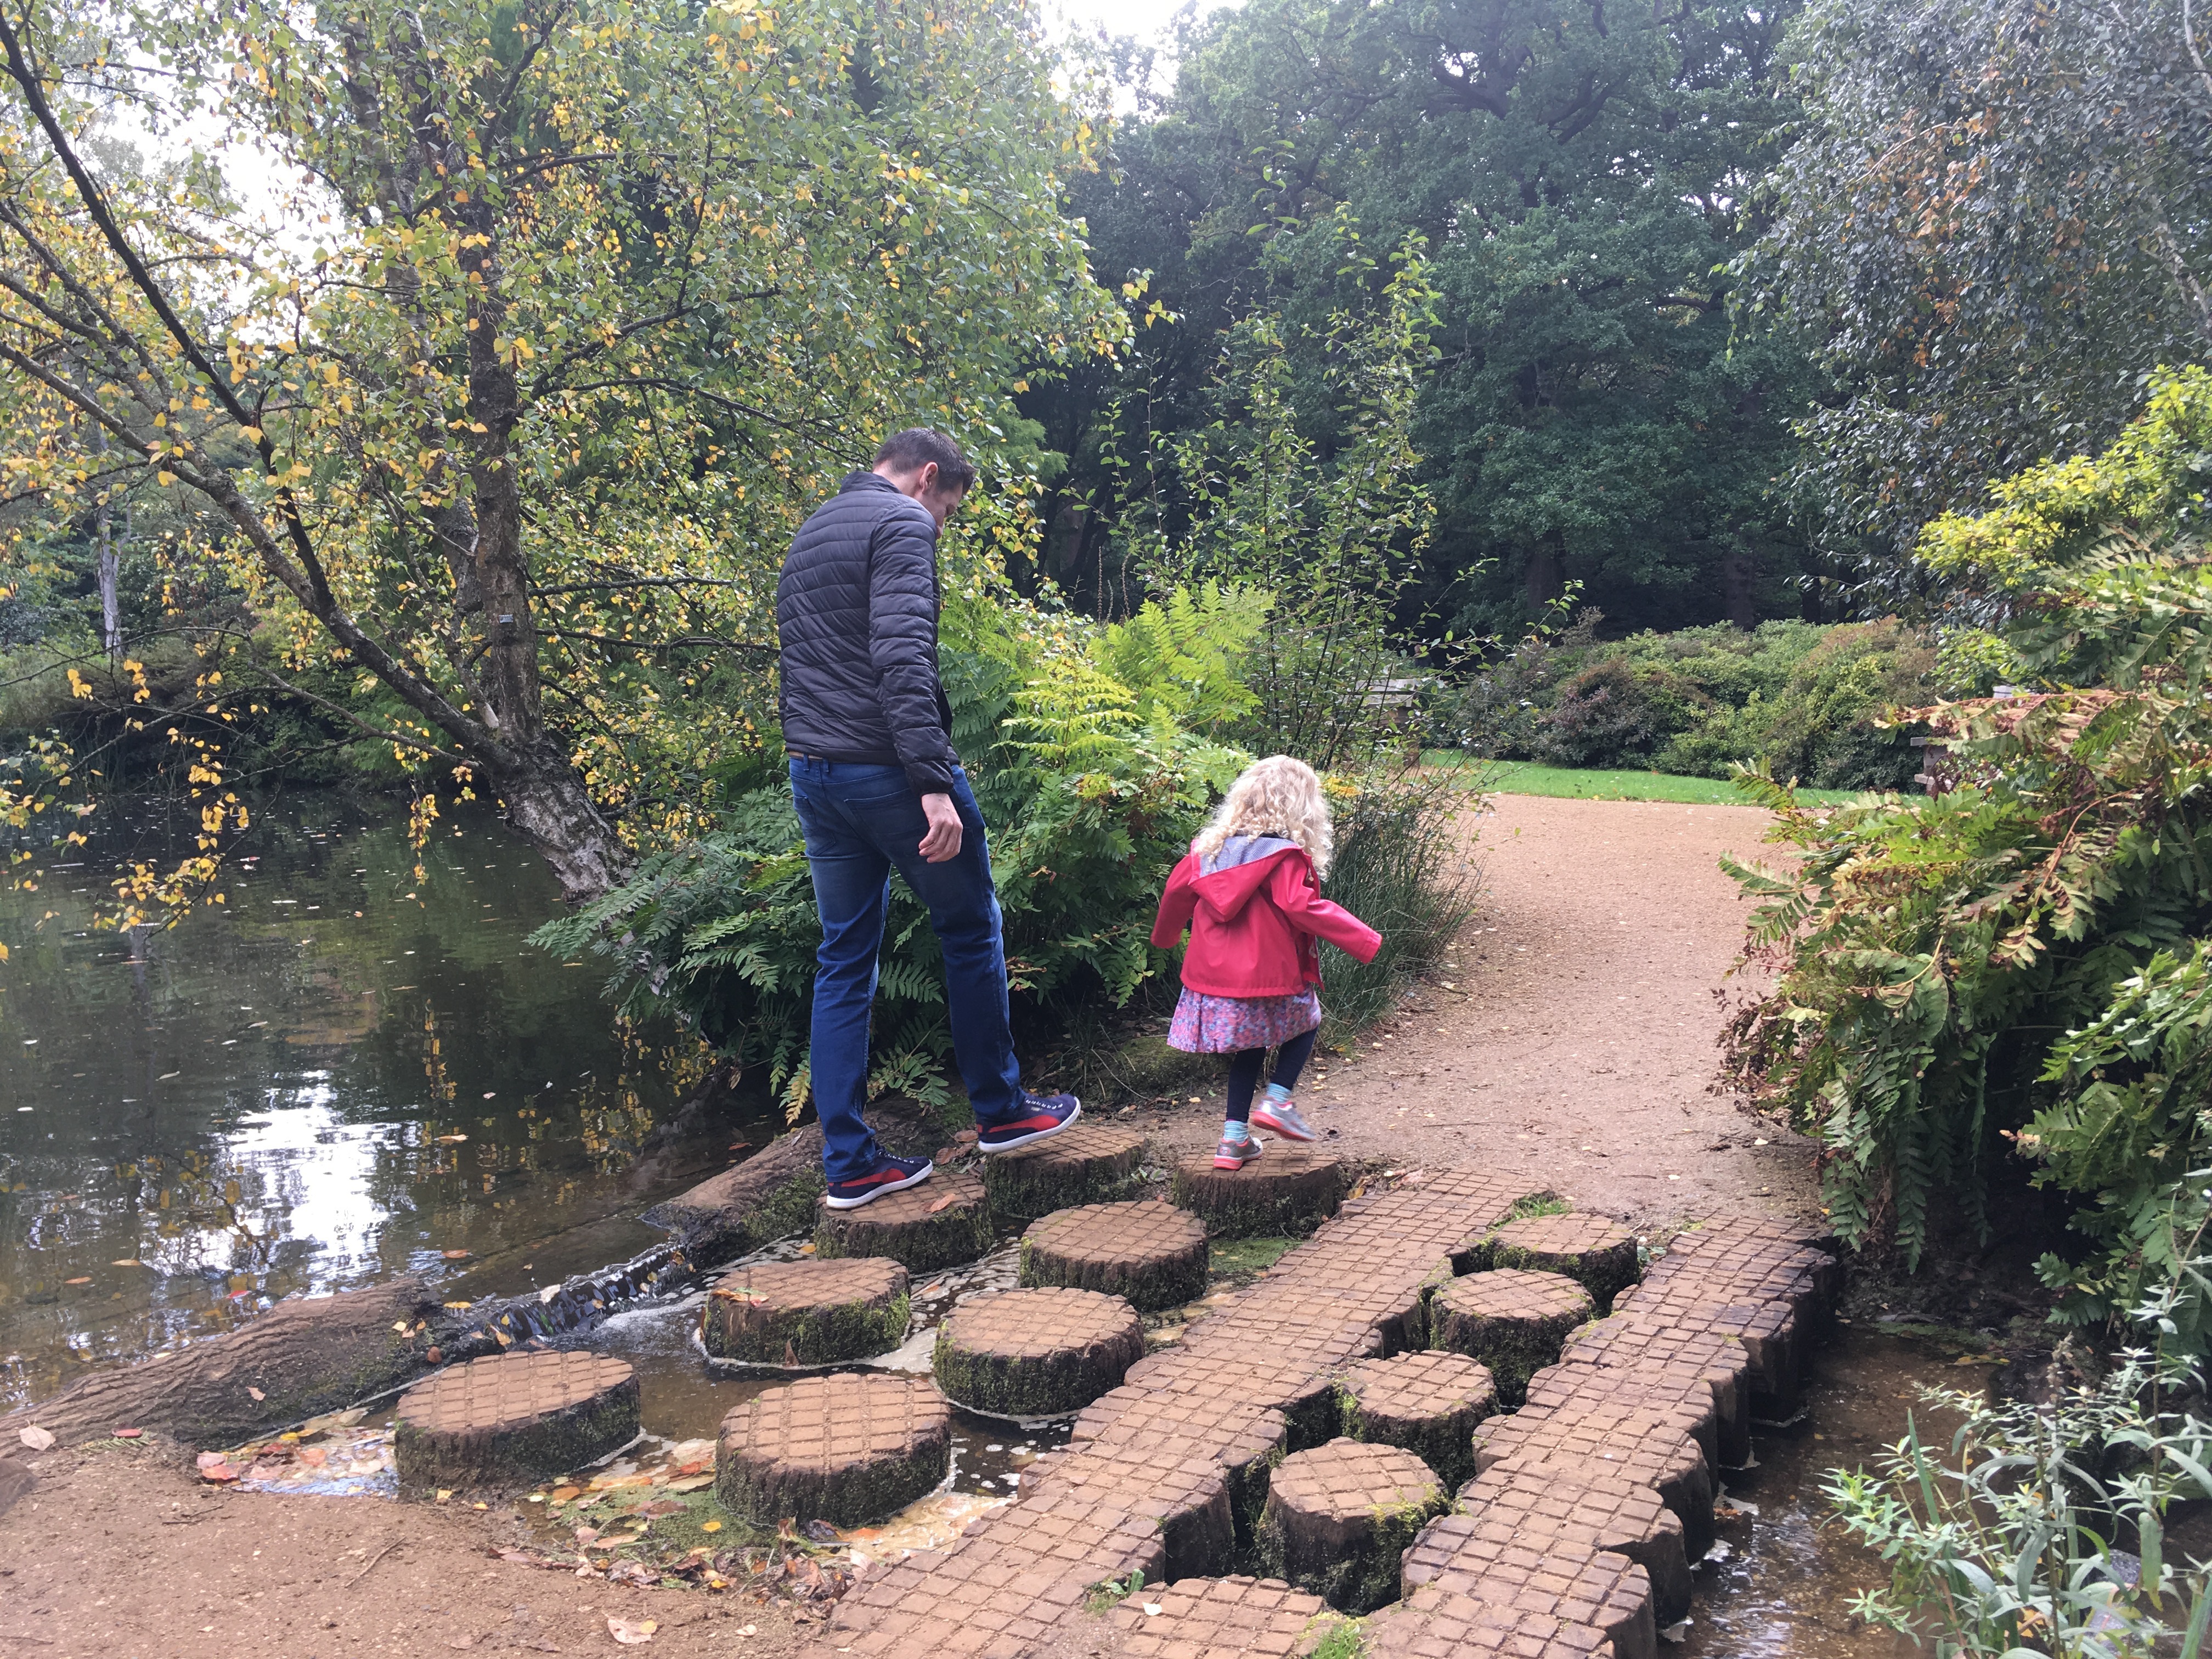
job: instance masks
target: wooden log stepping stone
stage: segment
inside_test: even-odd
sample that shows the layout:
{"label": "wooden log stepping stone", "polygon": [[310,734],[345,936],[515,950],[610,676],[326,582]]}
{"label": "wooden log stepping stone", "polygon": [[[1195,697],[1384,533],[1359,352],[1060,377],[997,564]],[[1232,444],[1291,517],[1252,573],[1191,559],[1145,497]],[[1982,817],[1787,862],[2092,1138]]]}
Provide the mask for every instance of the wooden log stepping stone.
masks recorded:
{"label": "wooden log stepping stone", "polygon": [[939,1328],[933,1354],[933,1370],[940,1390],[955,1402],[978,1412],[1024,1421],[1076,1413],[1122,1382],[1130,1366],[1145,1353],[1142,1321],[1121,1297],[1066,1287],[1037,1287],[981,1297],[957,1307]]}
{"label": "wooden log stepping stone", "polygon": [[930,1492],[950,1474],[951,1410],[930,1382],[890,1376],[847,1372],[806,1377],[769,1390],[732,1410],[722,1420],[717,1449],[715,1492],[722,1504],[755,1523],[771,1527],[785,1520],[823,1520],[842,1527],[860,1525],[886,1516]]}
{"label": "wooden log stepping stone", "polygon": [[1202,1218],[1210,1235],[1219,1237],[1304,1236],[1338,1211],[1348,1183],[1342,1158],[1312,1145],[1271,1139],[1261,1158],[1233,1171],[1215,1170],[1210,1152],[1179,1159],[1172,1173],[1170,1195],[1175,1204]]}
{"label": "wooden log stepping stone", "polygon": [[533,1483],[602,1458],[635,1438],[640,1431],[640,1391],[632,1367],[619,1358],[580,1352],[548,1352],[488,1357],[449,1368],[411,1389],[400,1399],[394,1434],[395,1465],[402,1488],[417,1490]]}
{"label": "wooden log stepping stone", "polygon": [[1337,1384],[1343,1434],[1354,1440],[1399,1446],[1424,1459],[1449,1492],[1472,1477],[1474,1469],[1472,1439],[1474,1425],[1496,1411],[1496,1389],[1489,1370],[1467,1355],[1445,1351],[1413,1351],[1384,1359],[1359,1362],[1347,1368]]}
{"label": "wooden log stepping stone", "polygon": [[1573,1416],[1593,1406],[1632,1405],[1665,1418],[1692,1438],[1712,1469],[1720,1469],[1717,1412],[1709,1386],[1700,1378],[1677,1373],[1646,1372],[1561,1364],[1545,1368],[1531,1376],[1522,1412],[1527,1415]]}
{"label": "wooden log stepping stone", "polygon": [[1258,1529],[1259,1554],[1271,1575],[1316,1594],[1341,1611],[1359,1615],[1388,1603],[1400,1594],[1400,1559],[1426,1522],[1447,1506],[1448,1499],[1435,1474],[1420,1458],[1400,1448],[1364,1443],[1340,1437],[1285,1458],[1274,1473]]}
{"label": "wooden log stepping stone", "polygon": [[1056,1285],[1090,1290],[1122,1297],[1138,1310],[1150,1311],[1191,1302],[1205,1293],[1208,1249],[1205,1229],[1196,1217],[1157,1199],[1075,1207],[1056,1212],[1033,1223],[1019,1242],[1019,1282],[1024,1286]]}
{"label": "wooden log stepping stone", "polygon": [[1404,1555],[1402,1575],[1406,1595],[1430,1584],[1501,1609],[1595,1628],[1610,1639],[1620,1659],[1657,1659],[1658,1643],[1651,1586],[1644,1568],[1622,1555],[1598,1547],[1572,1528],[1552,1529],[1536,1537],[1522,1537],[1505,1518],[1479,1513],[1448,1515],[1430,1524]]}
{"label": "wooden log stepping stone", "polygon": [[1627,1478],[1652,1487],[1681,1523],[1686,1556],[1693,1564],[1702,1559],[1715,1540],[1714,1485],[1711,1467],[1694,1438],[1666,1415],[1625,1402],[1595,1402],[1571,1415],[1512,1413],[1486,1419],[1474,1431],[1478,1477],[1509,1457],[1581,1465],[1595,1462],[1615,1468]]}
{"label": "wooden log stepping stone", "polygon": [[1143,1586],[1114,1609],[1108,1622],[1122,1635],[1117,1652],[1135,1659],[1304,1659],[1346,1621],[1319,1598],[1278,1580],[1237,1576],[1221,1578],[1183,1578],[1164,1588]]}
{"label": "wooden log stepping stone", "polygon": [[1579,1283],[1561,1274],[1517,1269],[1495,1269],[1455,1279],[1437,1288],[1430,1302],[1432,1346],[1470,1355],[1492,1370],[1501,1406],[1516,1410],[1522,1402],[1528,1379],[1538,1369],[1555,1363],[1568,1334],[1589,1320],[1595,1310],[1591,1296]]}
{"label": "wooden log stepping stone", "polygon": [[[1540,1548],[1555,1535],[1622,1555],[1643,1566],[1650,1580],[1655,1623],[1663,1630],[1689,1614],[1693,1586],[1680,1522],[1653,1489],[1607,1464],[1516,1459],[1497,1463],[1460,1492],[1460,1505],[1468,1514],[1502,1522]],[[1415,1582],[1414,1561],[1432,1534],[1459,1517],[1449,1516],[1436,1522],[1407,1559],[1405,1575],[1408,1588]]]}
{"label": "wooden log stepping stone", "polygon": [[1146,1139],[1140,1129],[1085,1118],[1063,1132],[1034,1146],[986,1158],[981,1176],[994,1214],[1003,1219],[1030,1220],[1064,1208],[1125,1200],[1141,1182]]}
{"label": "wooden log stepping stone", "polygon": [[981,1182],[969,1173],[941,1170],[920,1186],[878,1198],[858,1210],[833,1211],[818,1203],[813,1242],[818,1260],[882,1256],[898,1262],[913,1273],[932,1273],[975,1261],[989,1249],[994,1238],[988,1200]]}
{"label": "wooden log stepping stone", "polygon": [[1722,1468],[1741,1468],[1749,1463],[1752,1364],[1744,1343],[1729,1334],[1668,1323],[1646,1316],[1622,1312],[1581,1328],[1569,1340],[1561,1352],[1562,1364],[1669,1375],[1693,1375],[1704,1379],[1714,1400],[1718,1462]]}
{"label": "wooden log stepping stone", "polygon": [[1448,1655],[1455,1659],[1618,1659],[1612,1642],[1598,1629],[1549,1615],[1504,1608],[1430,1584],[1400,1603],[1376,1614],[1362,1626],[1364,1659],[1434,1659]]}
{"label": "wooden log stepping stone", "polygon": [[709,1358],[777,1366],[816,1367],[845,1364],[890,1352],[905,1341],[908,1321],[908,1277],[906,1268],[887,1258],[863,1257],[847,1260],[808,1260],[750,1264],[728,1273],[713,1287],[701,1314],[701,1343]]}
{"label": "wooden log stepping stone", "polygon": [[1638,1280],[1640,1271],[1637,1238],[1627,1229],[1602,1217],[1577,1212],[1525,1218],[1505,1224],[1488,1237],[1487,1268],[1515,1268],[1561,1273],[1577,1281],[1589,1292],[1600,1314],[1609,1312],[1617,1294]]}

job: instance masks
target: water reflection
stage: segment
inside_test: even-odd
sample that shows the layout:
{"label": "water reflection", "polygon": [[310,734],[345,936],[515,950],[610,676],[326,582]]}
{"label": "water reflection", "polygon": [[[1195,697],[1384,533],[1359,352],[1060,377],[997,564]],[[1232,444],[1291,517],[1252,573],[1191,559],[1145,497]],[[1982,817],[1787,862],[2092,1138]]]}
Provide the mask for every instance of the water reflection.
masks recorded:
{"label": "water reflection", "polygon": [[172,824],[117,815],[70,861],[28,864],[27,883],[0,898],[0,1407],[52,1391],[79,1365],[134,1358],[194,1333],[222,1328],[276,1297],[358,1285],[408,1270],[442,1278],[470,1270],[475,1293],[518,1289],[629,1255],[659,1237],[633,1221],[638,1210],[725,1163],[729,1132],[655,1133],[704,1066],[698,1046],[666,1034],[616,1029],[592,969],[556,962],[523,942],[560,904],[557,885],[536,858],[487,816],[448,824],[417,873],[400,824],[330,797],[264,810],[222,895],[174,931],[101,932],[94,923],[117,871],[164,855]]}

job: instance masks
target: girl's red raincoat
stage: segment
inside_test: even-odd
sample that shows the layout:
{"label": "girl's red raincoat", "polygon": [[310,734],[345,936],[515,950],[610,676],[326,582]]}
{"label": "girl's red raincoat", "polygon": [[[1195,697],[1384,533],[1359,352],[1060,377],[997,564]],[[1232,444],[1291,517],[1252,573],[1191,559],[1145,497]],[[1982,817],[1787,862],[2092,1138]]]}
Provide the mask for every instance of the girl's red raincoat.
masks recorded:
{"label": "girl's red raincoat", "polygon": [[1215,857],[1211,872],[1195,852],[1185,855],[1171,872],[1151,935],[1154,946],[1171,948],[1188,927],[1192,939],[1181,970],[1183,986],[1202,994],[1247,998],[1292,994],[1321,982],[1316,939],[1328,939],[1362,963],[1370,962],[1381,946],[1381,936],[1344,908],[1322,896],[1311,860],[1296,843],[1277,837],[1232,837]]}

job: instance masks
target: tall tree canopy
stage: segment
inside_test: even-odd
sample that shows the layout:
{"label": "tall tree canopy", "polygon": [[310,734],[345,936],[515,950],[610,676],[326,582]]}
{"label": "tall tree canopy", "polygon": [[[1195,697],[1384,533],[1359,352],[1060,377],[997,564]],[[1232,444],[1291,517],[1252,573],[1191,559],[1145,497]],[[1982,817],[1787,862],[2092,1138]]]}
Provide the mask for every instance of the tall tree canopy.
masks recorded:
{"label": "tall tree canopy", "polygon": [[[1203,421],[1205,373],[1230,322],[1260,309],[1315,327],[1378,282],[1376,264],[1340,258],[1340,222],[1347,217],[1377,252],[1418,232],[1433,250],[1441,356],[1414,419],[1442,514],[1428,556],[1430,605],[1485,627],[1508,623],[1551,599],[1571,577],[1618,620],[1656,626],[1796,611],[1797,550],[1777,490],[1809,381],[1795,343],[1770,337],[1731,343],[1723,266],[1746,241],[1742,205],[1786,106],[1778,94],[1774,57],[1790,8],[1610,9],[1593,0],[1255,0],[1188,33],[1172,89],[1140,104],[1141,118],[1115,137],[1113,174],[1075,184],[1102,278],[1152,270],[1150,295],[1179,319],[1141,331],[1136,367],[1116,384],[1097,374],[1041,389],[1027,405],[1075,463],[1061,490],[1111,506],[1112,460],[1145,434]],[[1098,578],[1108,514],[1062,509],[1050,546],[1054,574],[1087,585]],[[1308,364],[1303,418],[1325,444],[1338,419]]]}
{"label": "tall tree canopy", "polygon": [[2187,0],[2136,0],[2106,5],[2021,5],[2008,0],[1815,0],[1792,47],[1806,125],[1766,184],[1776,217],[1746,266],[1753,311],[1802,331],[1835,386],[1813,422],[1805,481],[1836,544],[1859,551],[1880,586],[1895,590],[1921,526],[1942,513],[1981,506],[1988,482],[2051,454],[2094,453],[2136,412],[2155,366],[2202,360],[2212,347],[2212,77]]}
{"label": "tall tree canopy", "polygon": [[[1058,208],[1066,171],[1087,164],[1091,131],[1051,86],[1051,62],[1018,0],[939,11],[924,0],[729,0],[703,9],[675,0],[149,1],[77,15],[35,0],[0,0],[0,468],[18,514],[9,557],[34,562],[42,537],[123,498],[161,491],[191,506],[161,553],[173,584],[229,599],[191,617],[210,707],[285,694],[494,791],[574,892],[603,889],[628,861],[623,838],[689,823],[714,804],[717,766],[764,726],[775,567],[795,520],[890,428],[927,420],[997,455],[1002,484],[969,534],[1013,534],[1030,489],[1005,438],[1020,368],[1110,348],[1124,327]],[[241,140],[280,199],[257,212],[198,134]],[[151,146],[159,166],[102,166],[117,135]],[[210,744],[195,779],[220,791],[220,744]]]}

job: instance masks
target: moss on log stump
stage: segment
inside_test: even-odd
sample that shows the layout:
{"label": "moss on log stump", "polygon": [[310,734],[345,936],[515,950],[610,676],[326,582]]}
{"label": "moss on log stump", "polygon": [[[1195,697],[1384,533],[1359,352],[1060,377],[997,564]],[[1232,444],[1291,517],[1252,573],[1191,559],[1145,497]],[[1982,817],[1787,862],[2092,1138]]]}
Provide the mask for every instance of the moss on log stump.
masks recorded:
{"label": "moss on log stump", "polygon": [[1601,1316],[1610,1311],[1614,1297],[1640,1278],[1637,1237],[1616,1223],[1599,1216],[1569,1212],[1526,1218],[1505,1224],[1488,1237],[1483,1265],[1488,1268],[1522,1269],[1562,1274],[1580,1283],[1589,1291]]}
{"label": "moss on log stump", "polygon": [[1205,1293],[1208,1249],[1205,1229],[1197,1218],[1164,1201],[1151,1200],[1079,1206],[1035,1221],[1022,1237],[1019,1249],[1019,1280],[1024,1286],[1059,1285],[1120,1296],[1137,1309],[1150,1311],[1188,1303]]}
{"label": "moss on log stump", "polygon": [[888,1352],[905,1341],[908,1318],[908,1277],[906,1268],[887,1258],[861,1257],[847,1260],[806,1260],[748,1265],[728,1273],[713,1287],[701,1315],[701,1343],[710,1358],[778,1366],[815,1367],[841,1364]]}
{"label": "moss on log stump", "polygon": [[1145,1352],[1142,1323],[1133,1309],[1119,1297],[1066,1287],[1036,1287],[981,1297],[957,1307],[939,1328],[933,1355],[933,1369],[940,1390],[961,1406],[989,1414],[1025,1420],[1066,1416],[1079,1411],[1121,1383],[1129,1368]]}
{"label": "moss on log stump", "polygon": [[1518,1613],[1586,1626],[1604,1632],[1619,1659],[1657,1659],[1657,1638],[1650,1581],[1643,1566],[1590,1540],[1583,1529],[1565,1524],[1534,1537],[1519,1534],[1506,1518],[1479,1513],[1448,1515],[1430,1524],[1405,1554],[1402,1567],[1403,1592],[1410,1596],[1428,1585]]}
{"label": "moss on log stump", "polygon": [[1401,1557],[1429,1520],[1444,1509],[1449,1501],[1435,1474],[1420,1458],[1401,1449],[1339,1438],[1285,1457],[1274,1473],[1258,1529],[1259,1553],[1270,1574],[1321,1596],[1340,1611],[1364,1614],[1397,1598]]}
{"label": "moss on log stump", "polygon": [[1476,1425],[1496,1411],[1496,1389],[1490,1371],[1479,1362],[1461,1353],[1437,1351],[1415,1351],[1350,1365],[1337,1384],[1343,1434],[1353,1440],[1397,1446],[1418,1455],[1434,1472],[1446,1491],[1454,1491],[1474,1474],[1473,1432]]}
{"label": "moss on log stump", "polygon": [[853,1527],[881,1519],[933,1490],[950,1473],[950,1408],[930,1382],[876,1374],[838,1373],[804,1378],[769,1390],[731,1411],[722,1421],[718,1444],[715,1492],[724,1506],[760,1525],[817,1519]]}
{"label": "moss on log stump", "polygon": [[1321,1222],[1337,1213],[1348,1182],[1341,1158],[1309,1145],[1276,1140],[1268,1142],[1262,1157],[1234,1171],[1215,1170],[1209,1152],[1180,1159],[1173,1170],[1170,1195],[1175,1204],[1202,1218],[1209,1234],[1217,1237],[1301,1236],[1311,1233]]}
{"label": "moss on log stump", "polygon": [[[1656,1623],[1662,1629],[1689,1615],[1693,1585],[1680,1522],[1652,1487],[1632,1478],[1613,1465],[1599,1462],[1527,1461],[1516,1457],[1495,1464],[1460,1494],[1462,1505],[1472,1515],[1498,1520],[1540,1548],[1545,1540],[1562,1535],[1626,1557],[1644,1567],[1650,1581]],[[1419,1544],[1405,1563],[1407,1588],[1413,1585]]]}
{"label": "moss on log stump", "polygon": [[1307,1659],[1333,1632],[1344,1629],[1347,1622],[1316,1596],[1278,1580],[1237,1576],[1220,1578],[1184,1578],[1167,1586],[1143,1585],[1112,1611],[1108,1622],[1121,1635],[1117,1651],[1130,1659]]}
{"label": "moss on log stump", "polygon": [[1501,1407],[1516,1410],[1522,1403],[1528,1377],[1538,1369],[1555,1363],[1569,1334],[1592,1317],[1593,1300],[1582,1285],[1563,1275],[1517,1269],[1497,1269],[1455,1279],[1437,1289],[1429,1304],[1433,1346],[1466,1354],[1483,1363],[1492,1372]]}
{"label": "moss on log stump", "polygon": [[1014,1152],[989,1157],[982,1164],[982,1178],[994,1215],[1003,1219],[1030,1220],[1066,1208],[1126,1199],[1140,1182],[1146,1146],[1144,1133],[1130,1127],[1084,1120],[1048,1140]]}
{"label": "moss on log stump", "polygon": [[640,1390],[631,1366],[621,1359],[578,1351],[491,1356],[451,1368],[411,1389],[401,1398],[395,1426],[394,1453],[398,1480],[404,1489],[460,1488],[532,1483],[606,1456],[637,1436],[640,1426]]}
{"label": "moss on log stump", "polygon": [[813,1240],[817,1259],[889,1258],[916,1273],[931,1273],[975,1261],[990,1249],[994,1237],[988,1200],[981,1182],[967,1173],[940,1171],[920,1186],[881,1197],[856,1210],[834,1211],[818,1205]]}

